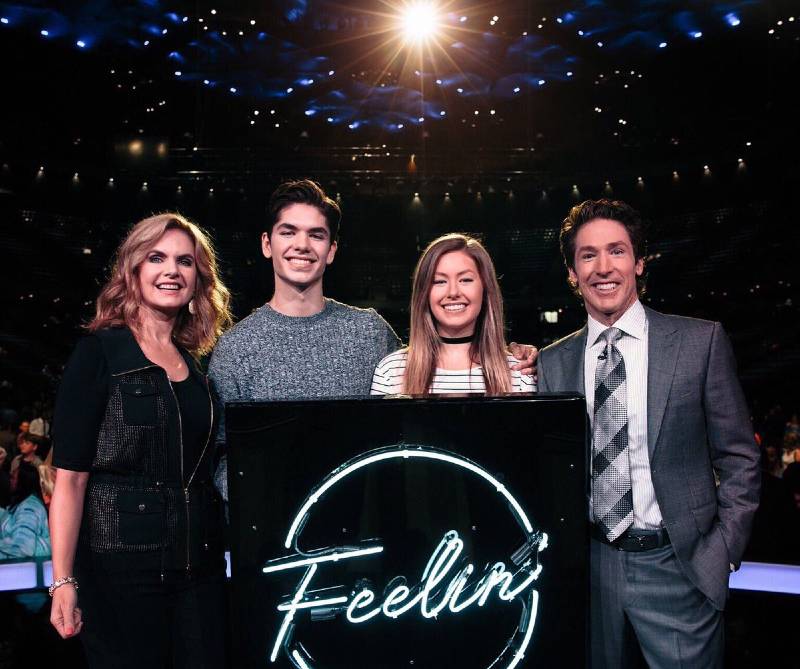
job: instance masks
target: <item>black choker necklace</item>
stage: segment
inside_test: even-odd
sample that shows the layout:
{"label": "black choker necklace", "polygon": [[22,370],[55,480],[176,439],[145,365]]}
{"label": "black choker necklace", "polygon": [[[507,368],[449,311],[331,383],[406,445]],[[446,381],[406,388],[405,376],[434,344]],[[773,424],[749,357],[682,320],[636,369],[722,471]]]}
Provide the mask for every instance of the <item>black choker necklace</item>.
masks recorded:
{"label": "black choker necklace", "polygon": [[445,344],[460,344],[471,343],[474,339],[474,335],[471,335],[463,337],[455,337],[453,338],[449,337],[445,337],[440,335],[440,341]]}

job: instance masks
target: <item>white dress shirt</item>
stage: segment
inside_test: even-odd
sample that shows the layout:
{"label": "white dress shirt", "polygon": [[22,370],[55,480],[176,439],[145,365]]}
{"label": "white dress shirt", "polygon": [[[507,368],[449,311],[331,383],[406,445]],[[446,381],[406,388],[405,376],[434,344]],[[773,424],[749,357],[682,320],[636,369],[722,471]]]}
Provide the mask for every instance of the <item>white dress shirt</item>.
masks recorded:
{"label": "white dress shirt", "polygon": [[588,315],[588,328],[584,361],[585,394],[590,422],[594,420],[594,402],[596,370],[599,356],[604,351],[604,340],[598,338],[609,327],[617,327],[624,333],[616,345],[625,362],[626,380],[626,402],[628,418],[628,447],[633,498],[633,527],[643,529],[659,529],[662,524],[662,516],[656,498],[652,482],[649,459],[647,437],[648,326],[645,309],[638,300],[611,326],[606,326]]}

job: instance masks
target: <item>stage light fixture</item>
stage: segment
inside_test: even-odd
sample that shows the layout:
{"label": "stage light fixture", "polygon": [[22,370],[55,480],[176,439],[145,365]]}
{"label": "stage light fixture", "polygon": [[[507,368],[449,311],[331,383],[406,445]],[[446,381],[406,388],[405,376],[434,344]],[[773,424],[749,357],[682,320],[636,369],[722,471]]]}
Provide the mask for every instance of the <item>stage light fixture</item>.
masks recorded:
{"label": "stage light fixture", "polygon": [[419,0],[406,5],[400,16],[400,26],[407,42],[419,43],[435,36],[439,27],[440,19],[436,5],[432,2],[427,2],[423,0]]}

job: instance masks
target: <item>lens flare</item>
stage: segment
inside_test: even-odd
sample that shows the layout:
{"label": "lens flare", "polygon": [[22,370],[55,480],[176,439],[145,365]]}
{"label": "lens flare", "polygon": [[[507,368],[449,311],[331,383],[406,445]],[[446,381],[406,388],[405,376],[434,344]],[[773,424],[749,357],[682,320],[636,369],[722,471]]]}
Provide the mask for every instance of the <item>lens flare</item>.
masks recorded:
{"label": "lens flare", "polygon": [[407,5],[402,11],[400,17],[400,27],[407,42],[422,42],[436,35],[440,20],[436,5],[432,2],[418,1]]}

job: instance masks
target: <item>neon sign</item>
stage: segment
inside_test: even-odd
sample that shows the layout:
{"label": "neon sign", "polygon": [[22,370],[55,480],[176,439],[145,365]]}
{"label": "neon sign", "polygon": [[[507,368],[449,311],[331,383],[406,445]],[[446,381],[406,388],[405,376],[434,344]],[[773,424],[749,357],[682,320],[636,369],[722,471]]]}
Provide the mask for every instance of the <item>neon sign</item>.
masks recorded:
{"label": "neon sign", "polygon": [[[357,456],[329,474],[306,498],[292,522],[284,543],[285,548],[294,550],[292,554],[269,561],[263,569],[265,574],[297,569],[303,571],[293,595],[276,607],[283,617],[270,654],[270,662],[275,662],[282,651],[297,669],[314,669],[313,661],[302,645],[292,637],[297,611],[305,610],[327,616],[343,613],[350,624],[361,625],[379,616],[391,619],[406,615],[418,614],[427,619],[438,619],[438,615],[456,615],[473,606],[482,607],[492,598],[507,604],[518,602],[521,610],[519,624],[499,655],[490,665],[494,669],[514,669],[523,658],[532,636],[538,610],[538,591],[533,587],[543,570],[537,555],[547,547],[548,537],[546,533],[536,530],[520,504],[500,481],[474,462],[454,453],[420,446],[401,445],[372,451]],[[447,531],[433,551],[417,583],[411,586],[403,575],[394,578],[379,602],[373,589],[361,584],[340,595],[344,588],[330,588],[314,591],[310,587],[319,569],[325,564],[358,559],[369,559],[384,552],[384,547],[374,540],[355,546],[343,546],[303,552],[298,546],[298,540],[312,510],[335,485],[355,472],[376,463],[394,459],[403,460],[416,459],[437,461],[469,471],[490,485],[504,500],[523,533],[524,542],[510,557],[509,568],[504,561],[492,562],[479,571],[464,554],[464,542],[455,530]]]}

